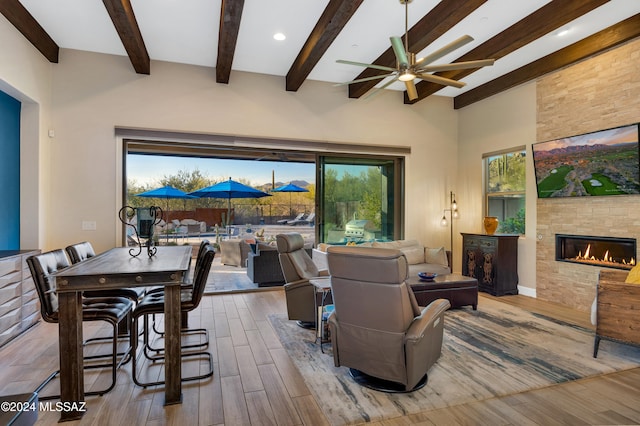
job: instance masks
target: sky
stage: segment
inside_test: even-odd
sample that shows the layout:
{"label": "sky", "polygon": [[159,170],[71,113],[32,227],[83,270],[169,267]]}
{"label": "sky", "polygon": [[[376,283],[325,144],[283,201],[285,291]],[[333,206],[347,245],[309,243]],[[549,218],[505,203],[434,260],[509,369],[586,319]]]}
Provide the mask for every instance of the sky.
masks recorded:
{"label": "sky", "polygon": [[137,185],[159,186],[159,181],[166,176],[176,175],[180,170],[190,172],[198,169],[203,176],[218,180],[225,180],[229,178],[247,180],[254,186],[271,183],[272,170],[275,174],[275,181],[288,183],[292,180],[303,180],[311,183],[315,183],[315,165],[311,163],[295,163],[249,160],[235,160],[204,158],[178,157],[150,155],[137,155],[129,154],[127,158],[127,176],[129,180],[135,180]]}
{"label": "sky", "polygon": [[534,151],[547,151],[558,148],[564,148],[568,146],[597,145],[595,144],[611,145],[623,143],[638,142],[638,124],[620,127],[619,128],[609,129],[552,141],[544,142],[534,145]]}

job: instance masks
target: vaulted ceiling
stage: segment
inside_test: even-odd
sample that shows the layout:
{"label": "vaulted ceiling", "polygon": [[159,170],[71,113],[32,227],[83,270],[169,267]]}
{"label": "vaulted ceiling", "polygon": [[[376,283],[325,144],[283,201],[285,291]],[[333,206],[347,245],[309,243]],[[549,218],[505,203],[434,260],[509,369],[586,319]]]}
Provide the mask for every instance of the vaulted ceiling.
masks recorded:
{"label": "vaulted ceiling", "polygon": [[[386,71],[336,63],[337,58],[395,68],[396,60],[388,36],[403,36],[405,28],[405,6],[397,0],[173,0],[0,0],[0,11],[51,63],[59,62],[59,48],[74,49],[129,56],[133,73],[152,74],[152,59],[212,67],[212,79],[218,84],[233,84],[233,70],[283,76],[283,90],[298,92],[307,79],[337,83],[386,74]],[[408,48],[420,58],[467,33],[475,40],[440,59],[439,63],[495,58],[495,65],[486,68],[437,72],[440,76],[468,83],[464,88],[458,89],[424,81],[417,82],[418,100],[410,101],[404,92],[404,104],[415,103],[433,94],[454,97],[455,108],[463,107],[636,38],[640,35],[640,0],[411,0],[408,9]],[[333,88],[352,98],[359,98],[381,83],[378,79]],[[286,36],[285,41],[275,41],[273,35],[278,31]],[[403,83],[393,83],[388,89],[403,90]]]}

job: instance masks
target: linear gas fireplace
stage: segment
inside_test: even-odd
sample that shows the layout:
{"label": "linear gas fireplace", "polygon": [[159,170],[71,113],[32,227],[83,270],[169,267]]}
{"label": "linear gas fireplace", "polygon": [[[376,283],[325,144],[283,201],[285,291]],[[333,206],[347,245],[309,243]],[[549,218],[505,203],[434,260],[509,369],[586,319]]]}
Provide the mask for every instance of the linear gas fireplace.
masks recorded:
{"label": "linear gas fireplace", "polygon": [[622,269],[629,270],[636,264],[636,239],[628,238],[585,236],[556,234],[556,260],[559,261],[577,263],[589,265]]}

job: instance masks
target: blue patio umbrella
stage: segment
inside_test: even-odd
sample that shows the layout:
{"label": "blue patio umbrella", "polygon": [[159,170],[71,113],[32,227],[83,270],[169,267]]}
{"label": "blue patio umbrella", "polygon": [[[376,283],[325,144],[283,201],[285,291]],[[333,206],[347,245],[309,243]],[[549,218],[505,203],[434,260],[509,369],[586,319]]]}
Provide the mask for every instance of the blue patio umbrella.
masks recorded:
{"label": "blue patio umbrella", "polygon": [[189,199],[198,198],[188,194],[183,191],[169,185],[163,187],[148,191],[137,194],[135,195],[139,197],[166,199],[167,207],[167,223],[169,220],[168,214],[169,206],[169,199]]}
{"label": "blue patio umbrella", "polygon": [[230,177],[229,180],[218,183],[189,193],[191,195],[200,198],[219,198],[228,200],[228,213],[227,217],[230,222],[231,199],[238,198],[261,198],[271,195],[249,186],[233,180]]}
{"label": "blue patio umbrella", "polygon": [[309,190],[296,185],[291,183],[288,184],[274,189],[273,188],[272,192],[289,192],[290,194],[290,215],[292,215],[292,210],[291,193],[296,192],[309,192]]}

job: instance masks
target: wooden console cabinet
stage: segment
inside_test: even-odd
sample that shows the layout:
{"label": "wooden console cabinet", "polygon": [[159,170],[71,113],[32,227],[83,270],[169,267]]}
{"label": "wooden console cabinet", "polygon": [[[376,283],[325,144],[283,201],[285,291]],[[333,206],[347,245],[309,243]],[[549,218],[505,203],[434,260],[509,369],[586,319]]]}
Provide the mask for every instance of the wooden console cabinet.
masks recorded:
{"label": "wooden console cabinet", "polygon": [[40,318],[38,296],[26,260],[31,255],[38,254],[39,250],[0,250],[0,347],[36,323]]}
{"label": "wooden console cabinet", "polygon": [[497,296],[508,294],[518,294],[517,286],[518,282],[517,268],[518,248],[518,241],[519,235],[504,234],[494,235],[474,234],[462,233],[463,239],[463,252],[462,271],[463,275],[476,278],[478,282],[478,290]]}

